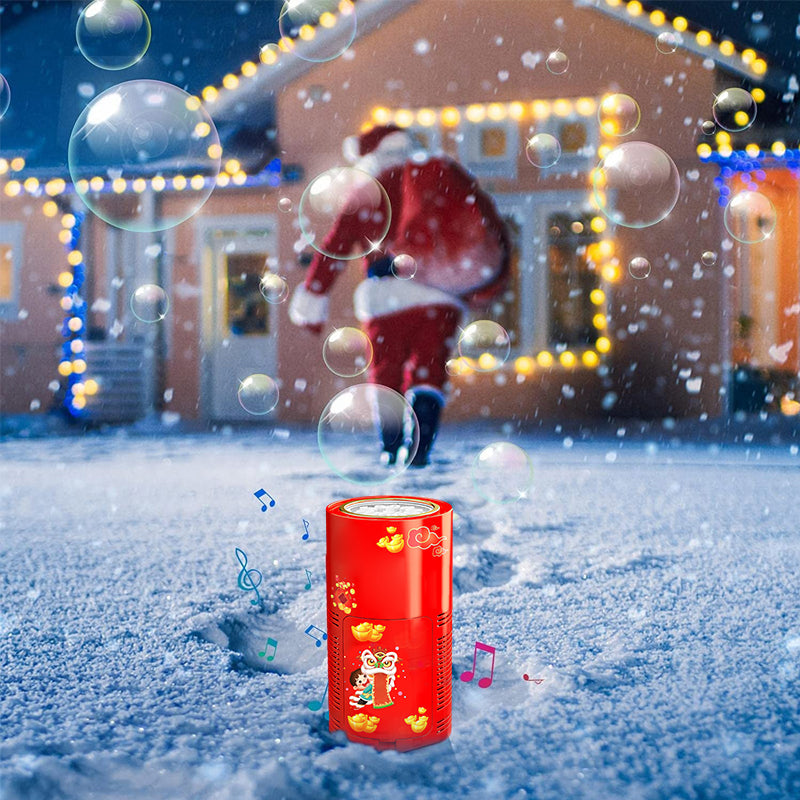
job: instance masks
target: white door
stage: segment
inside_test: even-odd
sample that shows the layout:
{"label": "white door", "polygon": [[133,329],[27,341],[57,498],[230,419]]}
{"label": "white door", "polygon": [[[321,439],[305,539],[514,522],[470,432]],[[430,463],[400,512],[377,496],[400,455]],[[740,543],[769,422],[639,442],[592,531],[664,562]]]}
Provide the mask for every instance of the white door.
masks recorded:
{"label": "white door", "polygon": [[277,233],[274,217],[236,217],[204,221],[201,229],[206,277],[204,289],[204,346],[202,387],[204,399],[204,414],[214,421],[263,421],[275,416],[277,408],[268,414],[255,416],[245,411],[238,401],[237,393],[241,382],[251,374],[264,373],[277,381],[277,335],[279,306],[267,303],[260,291],[260,281],[268,261],[275,264],[277,255]]}

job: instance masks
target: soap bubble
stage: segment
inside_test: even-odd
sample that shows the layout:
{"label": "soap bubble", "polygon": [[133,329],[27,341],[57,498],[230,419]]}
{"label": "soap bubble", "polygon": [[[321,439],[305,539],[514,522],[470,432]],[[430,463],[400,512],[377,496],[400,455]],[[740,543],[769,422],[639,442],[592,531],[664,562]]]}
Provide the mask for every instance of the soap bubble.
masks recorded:
{"label": "soap bubble", "polygon": [[533,481],[533,466],[526,452],[516,445],[509,442],[496,442],[482,449],[475,459],[470,472],[476,492],[491,503],[507,503],[526,498]]}
{"label": "soap bubble", "polygon": [[417,264],[415,260],[412,256],[405,254],[400,254],[393,259],[391,267],[392,272],[398,279],[405,280],[409,280],[415,276],[417,269]]}
{"label": "soap bubble", "polygon": [[284,278],[276,273],[266,272],[261,278],[259,287],[262,295],[269,304],[277,304],[281,303],[287,298],[289,290],[288,284]]}
{"label": "soap bubble", "polygon": [[539,133],[531,137],[526,144],[526,156],[529,162],[537,167],[546,168],[554,165],[559,160],[561,153],[561,147],[559,142],[553,135],[545,133]]}
{"label": "soap bubble", "polygon": [[677,202],[680,191],[680,177],[676,166],[668,154],[656,145],[643,142],[626,142],[611,150],[594,171],[594,196],[600,210],[614,223],[631,228],[644,228],[655,224],[666,218]]}
{"label": "soap bubble", "polygon": [[712,108],[712,113],[717,124],[725,130],[735,132],[745,130],[752,125],[756,117],[757,105],[751,94],[743,89],[734,87],[724,90],[715,98]]}
{"label": "soap bubble", "polygon": [[342,327],[332,332],[327,338],[323,347],[323,359],[328,369],[336,375],[342,377],[354,377],[365,372],[372,362],[373,350],[369,337],[360,329],[353,327]]}
{"label": "soap bubble", "polygon": [[717,257],[717,253],[713,251],[707,250],[702,253],[701,257],[701,261],[703,265],[708,267],[713,266],[716,262]]}
{"label": "soap bubble", "polygon": [[281,212],[287,213],[292,211],[293,204],[290,198],[286,197],[282,197],[278,202],[278,207]]}
{"label": "soap bubble", "polygon": [[[203,205],[212,192],[220,166],[219,138],[213,122],[198,100],[171,84],[149,80],[136,80],[114,86],[94,98],[78,117],[70,137],[68,153],[69,169],[78,195],[95,214],[110,224],[125,230],[151,232],[172,227],[189,218]],[[170,192],[169,212],[162,215],[150,213],[148,203],[142,201],[145,192]]]}
{"label": "soap bubble", "polygon": [[655,41],[657,50],[663,54],[669,54],[674,53],[682,41],[682,37],[678,34],[664,31],[657,36]]}
{"label": "soap bubble", "polygon": [[559,49],[550,53],[546,59],[546,67],[551,73],[557,75],[565,73],[569,66],[569,59],[567,55]]}
{"label": "soap bubble", "polygon": [[169,306],[169,299],[167,293],[161,286],[154,284],[144,284],[136,289],[131,296],[130,304],[134,316],[142,322],[153,323],[162,320],[168,312]]}
{"label": "soap bubble", "polygon": [[638,256],[631,259],[628,266],[629,272],[633,278],[638,280],[646,278],[650,275],[651,269],[651,264],[645,257]]}
{"label": "soap bubble", "polygon": [[[364,171],[349,167],[335,167],[324,172],[313,179],[303,193],[299,208],[299,219],[302,235],[312,247],[324,255],[335,258],[359,258],[376,249],[388,231],[391,219],[391,206],[385,190],[377,180]],[[325,239],[336,221],[351,216],[351,228],[355,229],[354,235],[346,242],[346,249],[337,250],[325,245]]]}
{"label": "soap bubble", "polygon": [[614,136],[625,136],[630,134],[638,127],[641,115],[639,107],[635,99],[624,93],[615,93],[605,97],[600,104],[598,111],[598,118],[601,130],[604,134]]}
{"label": "soap bubble", "polygon": [[467,374],[470,372],[469,362],[464,358],[458,357],[460,358],[452,358],[446,361],[445,368],[447,374],[454,377]]}
{"label": "soap bubble", "polygon": [[758,191],[744,191],[734,195],[726,206],[724,214],[724,225],[733,238],[740,242],[749,244],[763,241],[775,230],[777,219],[776,210],[768,197]]}
{"label": "soap bubble", "polygon": [[11,96],[10,86],[4,76],[0,73],[0,119],[2,119],[10,106]]}
{"label": "soap bubble", "polygon": [[94,0],[81,11],[76,28],[76,39],[79,50],[88,61],[98,67],[108,70],[119,70],[132,66],[142,58],[149,47],[151,35],[151,27],[146,12],[133,0]]}
{"label": "soap bubble", "polygon": [[502,326],[491,320],[478,320],[467,325],[462,332],[458,341],[458,351],[461,357],[467,359],[470,367],[481,372],[490,372],[500,367],[509,357],[511,346],[509,334]]}
{"label": "soap bubble", "polygon": [[240,383],[237,393],[239,402],[243,409],[250,414],[259,416],[267,414],[277,406],[279,398],[279,389],[276,381],[266,374],[256,373],[248,376]]}
{"label": "soap bubble", "polygon": [[709,136],[714,134],[716,130],[716,124],[711,120],[704,120],[701,126],[702,131],[705,135]]}
{"label": "soap bubble", "polygon": [[[419,433],[417,419],[408,401],[398,392],[378,384],[365,383],[349,387],[333,397],[323,411],[318,427],[318,445],[324,460],[335,473],[346,480],[359,484],[378,484],[387,482],[405,471],[407,464],[415,455],[419,444]],[[381,465],[381,429],[386,438],[397,437],[395,441],[402,441],[402,449],[393,465]]]}
{"label": "soap bubble", "polygon": [[331,60],[342,54],[352,42],[356,34],[357,22],[354,3],[349,0],[286,0],[280,13],[278,22],[282,40],[288,51],[302,59],[311,62],[323,62]]}

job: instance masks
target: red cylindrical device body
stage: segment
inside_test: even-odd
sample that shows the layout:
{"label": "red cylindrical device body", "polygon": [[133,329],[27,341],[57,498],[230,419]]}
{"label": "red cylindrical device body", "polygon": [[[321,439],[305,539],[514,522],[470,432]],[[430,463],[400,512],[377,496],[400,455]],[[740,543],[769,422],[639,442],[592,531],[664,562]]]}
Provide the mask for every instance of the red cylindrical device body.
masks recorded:
{"label": "red cylindrical device body", "polygon": [[451,731],[452,597],[452,506],[437,500],[408,497],[360,497],[333,503],[327,507],[327,549],[326,560],[330,730],[344,730],[349,739],[383,749],[411,750],[446,739]]}

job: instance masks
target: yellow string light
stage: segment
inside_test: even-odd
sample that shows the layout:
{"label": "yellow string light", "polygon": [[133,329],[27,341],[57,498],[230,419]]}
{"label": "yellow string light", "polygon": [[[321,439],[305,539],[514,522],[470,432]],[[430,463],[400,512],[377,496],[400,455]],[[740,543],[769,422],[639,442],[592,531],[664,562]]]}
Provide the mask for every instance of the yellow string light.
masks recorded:
{"label": "yellow string light", "polygon": [[7,183],[4,188],[4,193],[9,197],[14,197],[20,194],[22,189],[22,185],[17,180],[12,180]]}

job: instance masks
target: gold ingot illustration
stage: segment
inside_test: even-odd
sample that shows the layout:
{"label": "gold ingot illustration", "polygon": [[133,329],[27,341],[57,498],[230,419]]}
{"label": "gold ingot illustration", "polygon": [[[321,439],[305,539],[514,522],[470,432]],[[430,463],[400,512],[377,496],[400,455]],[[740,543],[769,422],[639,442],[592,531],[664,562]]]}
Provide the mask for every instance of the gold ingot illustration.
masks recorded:
{"label": "gold ingot illustration", "polygon": [[362,732],[371,733],[375,731],[380,720],[380,717],[370,716],[364,713],[361,713],[356,715],[347,717],[350,727],[357,732]]}
{"label": "gold ingot illustration", "polygon": [[387,536],[381,538],[377,543],[378,546],[386,549],[392,553],[398,553],[402,551],[405,545],[405,542],[402,534],[396,534],[391,537]]}
{"label": "gold ingot illustration", "polygon": [[351,626],[352,633],[356,640],[363,642],[376,642],[381,639],[386,626],[367,622],[363,622],[356,626]]}
{"label": "gold ingot illustration", "polygon": [[386,529],[388,533],[393,534],[395,533],[397,529],[396,528],[395,526],[388,526]]}
{"label": "gold ingot illustration", "polygon": [[429,717],[424,715],[425,709],[421,707],[417,711],[424,716],[411,715],[405,718],[404,722],[409,725],[414,733],[423,733],[427,727]]}

